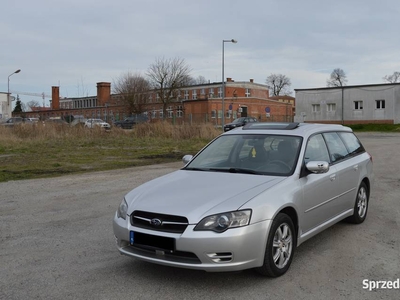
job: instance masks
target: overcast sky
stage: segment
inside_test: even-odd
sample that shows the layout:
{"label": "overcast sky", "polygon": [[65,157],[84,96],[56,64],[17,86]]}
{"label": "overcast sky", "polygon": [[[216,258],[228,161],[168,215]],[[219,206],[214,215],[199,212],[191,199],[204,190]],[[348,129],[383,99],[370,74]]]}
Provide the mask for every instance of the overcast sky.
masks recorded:
{"label": "overcast sky", "polygon": [[[203,76],[212,82],[222,82],[222,39],[238,39],[238,44],[225,43],[225,77],[231,77],[236,81],[246,81],[252,78],[255,82],[264,84],[270,74],[284,74],[291,79],[292,89],[324,87],[333,69],[342,68],[348,77],[348,85],[361,84],[383,83],[382,77],[400,70],[400,0],[344,0],[329,1],[287,0],[140,0],[17,0],[12,1],[2,1],[0,21],[0,92],[7,92],[7,77],[16,70],[21,69],[21,73],[10,76],[10,90],[28,93],[45,93],[51,96],[51,86],[60,85],[60,96],[71,97],[96,95],[96,82],[112,82],[126,72],[145,74],[149,66],[158,58],[183,58],[191,68],[193,77]],[[42,105],[42,99],[38,97],[19,95],[23,101],[36,100]]]}

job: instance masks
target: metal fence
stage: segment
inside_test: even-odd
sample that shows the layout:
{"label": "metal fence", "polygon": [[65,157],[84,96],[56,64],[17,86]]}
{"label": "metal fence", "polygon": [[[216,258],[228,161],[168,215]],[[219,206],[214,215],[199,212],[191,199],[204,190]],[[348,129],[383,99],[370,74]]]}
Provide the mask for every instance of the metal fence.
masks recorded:
{"label": "metal fence", "polygon": [[[210,114],[186,114],[181,117],[172,116],[172,117],[165,118],[164,121],[167,121],[173,124],[202,124],[209,123],[213,124],[217,126],[222,126],[222,118],[220,117],[211,116]],[[264,115],[263,116],[251,116],[257,118],[259,122],[293,122],[293,116],[289,115],[271,115],[268,117]],[[235,119],[232,117],[225,117],[224,123],[226,124],[231,122]],[[152,122],[162,121],[163,119],[158,118],[149,119]]]}

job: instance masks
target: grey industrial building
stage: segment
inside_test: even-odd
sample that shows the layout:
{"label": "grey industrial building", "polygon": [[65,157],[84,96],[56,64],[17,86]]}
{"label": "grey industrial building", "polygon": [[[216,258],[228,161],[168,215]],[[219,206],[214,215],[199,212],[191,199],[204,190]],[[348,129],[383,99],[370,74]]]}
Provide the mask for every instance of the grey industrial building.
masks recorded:
{"label": "grey industrial building", "polygon": [[295,113],[295,121],[302,122],[334,123],[353,124],[371,123],[386,124],[396,124],[400,123],[400,83],[389,83],[385,84],[380,84],[358,85],[338,87],[311,88],[309,89],[295,89],[296,106]]}

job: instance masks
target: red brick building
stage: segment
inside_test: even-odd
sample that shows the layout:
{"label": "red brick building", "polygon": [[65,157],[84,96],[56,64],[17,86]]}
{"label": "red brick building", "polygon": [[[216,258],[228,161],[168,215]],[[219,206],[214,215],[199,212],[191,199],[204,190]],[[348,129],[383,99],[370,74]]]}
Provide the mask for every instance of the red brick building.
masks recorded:
{"label": "red brick building", "polygon": [[[236,82],[228,77],[225,86],[224,109],[222,105],[222,82],[188,86],[181,88],[179,96],[167,105],[167,116],[163,115],[162,104],[158,100],[156,91],[150,93],[148,103],[144,104],[144,112],[153,122],[164,119],[179,123],[188,122],[192,123],[209,122],[221,125],[222,113],[225,113],[225,123],[242,116],[252,116],[262,121],[293,121],[294,106],[289,102],[285,102],[269,98],[269,91],[266,85],[254,83],[254,80]],[[100,81],[97,85],[97,95],[93,96],[74,98],[59,98],[59,87],[52,87],[51,109],[47,110],[27,112],[26,116],[39,117],[44,120],[50,117],[65,117],[71,115],[80,115],[86,118],[101,118],[110,122],[124,118],[128,113],[127,108],[120,95],[111,94],[111,83]]]}

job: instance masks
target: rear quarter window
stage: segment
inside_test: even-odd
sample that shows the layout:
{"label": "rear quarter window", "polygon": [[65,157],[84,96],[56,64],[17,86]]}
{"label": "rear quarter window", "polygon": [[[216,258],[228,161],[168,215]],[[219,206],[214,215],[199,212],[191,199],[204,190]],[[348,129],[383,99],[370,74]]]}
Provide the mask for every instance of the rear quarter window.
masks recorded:
{"label": "rear quarter window", "polygon": [[365,150],[361,143],[358,139],[354,134],[355,133],[345,132],[340,132],[338,133],[341,138],[346,146],[350,154],[354,154],[361,153],[365,152]]}

